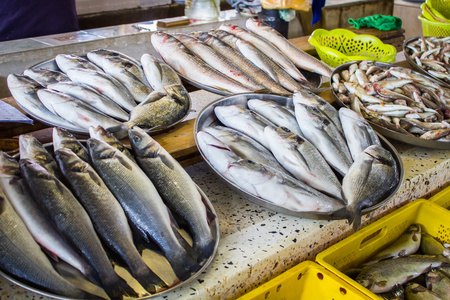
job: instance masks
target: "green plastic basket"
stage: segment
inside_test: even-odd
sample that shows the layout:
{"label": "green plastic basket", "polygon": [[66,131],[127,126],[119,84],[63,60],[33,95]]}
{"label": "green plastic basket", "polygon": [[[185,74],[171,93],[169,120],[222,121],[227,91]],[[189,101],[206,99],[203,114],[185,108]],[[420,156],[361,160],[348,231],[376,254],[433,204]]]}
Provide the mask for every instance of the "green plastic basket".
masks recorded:
{"label": "green plastic basket", "polygon": [[335,67],[347,62],[363,60],[374,60],[389,63],[394,63],[397,52],[395,47],[391,45],[385,44],[378,38],[370,35],[359,35],[351,31],[343,29],[336,29],[329,31],[322,29],[316,29],[309,38],[308,42],[315,47],[318,54],[321,59],[330,66]]}

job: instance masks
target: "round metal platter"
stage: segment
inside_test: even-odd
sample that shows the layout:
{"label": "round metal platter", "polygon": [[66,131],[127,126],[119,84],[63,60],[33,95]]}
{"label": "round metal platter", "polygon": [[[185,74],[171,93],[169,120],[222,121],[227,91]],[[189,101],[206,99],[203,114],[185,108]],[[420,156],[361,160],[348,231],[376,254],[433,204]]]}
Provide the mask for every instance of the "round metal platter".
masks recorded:
{"label": "round metal platter", "polygon": [[[152,134],[156,134],[164,131],[176,125],[184,120],[188,115],[191,109],[192,103],[189,93],[188,96],[189,105],[185,115],[174,123],[163,126],[160,126],[148,129],[143,128],[147,133]],[[84,129],[76,130],[68,129],[61,126],[57,123],[51,122],[38,117],[33,114],[24,107],[17,102],[18,104],[24,111],[35,119],[47,125],[55,127],[61,127],[73,133],[88,135],[89,131]],[[52,70],[61,71],[58,67],[56,63],[55,59],[49,59],[51,60],[44,61],[33,66],[30,68],[33,69],[44,68]],[[86,54],[82,54],[78,56],[85,58],[87,58]]]}
{"label": "round metal platter", "polygon": [[[124,299],[133,299],[138,300],[149,299],[166,294],[184,286],[187,286],[195,280],[198,276],[202,274],[211,263],[216,255],[219,243],[220,234],[219,221],[213,205],[204,192],[197,186],[203,201],[208,211],[212,213],[215,217],[211,222],[209,226],[213,236],[214,242],[214,250],[208,259],[203,261],[199,270],[191,275],[188,279],[181,281],[169,288],[151,295],[135,298],[129,298],[125,297]],[[13,283],[23,288],[41,295],[57,299],[70,300],[70,298],[58,295],[48,292],[24,282],[21,280],[9,275],[4,272],[0,271],[0,275],[1,275]],[[82,275],[64,262],[52,263],[56,265],[60,264],[65,265],[65,269],[72,269],[72,272],[68,272],[66,277],[69,281],[76,282],[75,285],[79,282],[87,282],[86,279],[82,278]],[[147,249],[143,251],[152,254],[150,255],[143,255],[144,260],[149,266],[158,258],[163,255],[162,252]],[[167,270],[154,270],[157,274],[164,273],[170,273],[171,277],[174,276],[168,263],[161,263],[158,265]],[[49,143],[44,145],[47,150],[53,155],[53,143]],[[181,229],[186,236],[187,233],[185,228],[181,227]],[[19,160],[19,154],[15,154],[14,158]],[[96,291],[102,291],[100,287],[96,287]],[[133,287],[135,287],[132,282],[128,283]],[[85,140],[81,142],[85,145]]]}
{"label": "round metal platter", "polygon": [[425,74],[433,78],[437,81],[443,86],[449,88],[450,88],[450,84],[439,78],[433,75],[426,70],[421,67],[416,63],[414,59],[413,60],[409,54],[409,52],[410,52],[407,47],[408,44],[417,40],[422,37],[417,37],[411,38],[403,42],[403,51],[406,58],[408,62],[412,67],[413,69],[417,71]]}
{"label": "round metal platter", "polygon": [[[384,136],[392,139],[416,146],[438,149],[446,150],[450,149],[450,142],[443,142],[439,141],[422,139],[411,135],[404,134],[400,132],[389,129],[378,124],[370,120],[367,120],[372,127],[378,132]],[[355,62],[349,62],[351,63],[346,63],[339,66],[333,71],[332,76],[336,73],[340,73],[342,71],[346,69]],[[398,65],[385,63],[375,61],[374,64],[379,67],[387,69],[391,67],[399,67]],[[335,99],[339,106],[348,106],[338,99],[336,92],[332,88],[332,92]],[[414,73],[423,76],[432,81],[440,85],[440,83],[426,75],[415,71],[411,71]],[[330,79],[330,85],[332,80]]]}
{"label": "round metal platter", "polygon": [[[194,130],[195,142],[203,158],[216,175],[220,177],[229,187],[245,198],[257,204],[274,211],[298,217],[310,219],[321,219],[323,220],[338,219],[331,216],[327,213],[307,212],[298,212],[283,208],[259,197],[253,195],[247,192],[215,170],[215,169],[203,153],[199,146],[197,138],[197,133],[206,127],[210,126],[221,125],[214,112],[214,107],[219,106],[236,105],[247,109],[247,100],[253,99],[269,100],[292,109],[294,108],[292,98],[268,94],[237,94],[229,97],[224,97],[216,101],[211,103],[200,112],[196,120]],[[383,200],[372,206],[362,210],[362,214],[368,213],[382,206],[395,195],[400,187],[403,180],[404,172],[403,164],[397,151],[385,138],[378,134],[383,147],[391,153],[396,163],[398,169],[399,179],[398,184],[388,191]]]}

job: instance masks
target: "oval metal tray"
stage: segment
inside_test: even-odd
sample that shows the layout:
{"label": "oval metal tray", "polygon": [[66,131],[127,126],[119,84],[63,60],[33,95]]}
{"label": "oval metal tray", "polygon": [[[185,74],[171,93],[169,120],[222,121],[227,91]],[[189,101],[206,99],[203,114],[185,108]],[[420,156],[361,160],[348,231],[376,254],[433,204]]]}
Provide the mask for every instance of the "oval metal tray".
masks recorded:
{"label": "oval metal tray", "polygon": [[[395,131],[382,126],[370,120],[367,120],[372,127],[378,132],[384,136],[395,140],[416,146],[438,149],[446,150],[450,149],[450,142],[444,142],[432,140],[421,139],[421,138]],[[339,66],[333,71],[332,76],[336,73],[339,73],[345,69],[348,69],[349,66],[355,62],[346,63]],[[399,67],[398,65],[385,63],[375,61],[374,64],[378,66],[386,69],[394,66]],[[335,91],[332,88],[332,93],[335,99],[339,106],[348,106],[339,100]],[[441,83],[426,75],[415,71],[411,71],[414,73],[423,76],[432,81],[438,84]],[[330,85],[332,80],[330,79]]]}
{"label": "oval metal tray", "polygon": [[[269,100],[292,109],[293,105],[292,98],[268,94],[258,94],[239,94],[228,97],[224,97],[211,103],[200,112],[196,120],[194,130],[195,142],[203,158],[216,175],[220,177],[229,187],[245,198],[257,204],[274,211],[302,218],[313,219],[320,219],[325,220],[338,219],[332,217],[327,213],[305,212],[296,212],[273,204],[259,197],[253,195],[243,190],[236,184],[217,172],[200,149],[197,138],[197,133],[207,126],[221,125],[214,112],[214,108],[217,106],[237,105],[243,108],[247,108],[247,101],[250,99],[258,99]],[[395,148],[385,138],[378,134],[383,147],[388,150],[392,154],[398,168],[399,180],[398,184],[389,191],[386,197],[377,204],[362,210],[362,214],[368,213],[382,206],[395,195],[400,187],[403,180],[404,172],[403,164],[399,155]]]}
{"label": "oval metal tray", "polygon": [[[219,220],[215,210],[211,202],[198,185],[196,185],[202,197],[202,199],[206,207],[215,217],[209,225],[214,239],[214,249],[210,257],[201,263],[201,268],[189,278],[183,281],[180,281],[173,286],[167,289],[148,296],[145,296],[137,298],[131,298],[138,300],[149,299],[166,294],[184,286],[187,286],[206,270],[213,260],[217,252],[220,236]],[[0,270],[0,274],[8,280],[17,285],[23,288],[41,295],[57,299],[68,300],[73,299],[71,298],[65,297],[48,292],[26,283],[21,280],[9,275]],[[74,273],[68,272],[69,281],[74,281],[79,282],[85,281],[80,273],[75,271]],[[162,273],[172,272],[170,266],[167,264],[158,264],[164,266],[168,270],[154,270],[157,274]],[[44,145],[49,152],[53,155],[53,143],[48,143]],[[62,264],[64,269],[73,269],[72,267],[63,262],[54,263],[54,265]],[[148,260],[154,259],[154,256],[148,256],[144,256],[144,261],[149,265],[151,265]],[[158,255],[163,255],[162,252],[148,249],[145,251],[149,251]],[[19,160],[19,154],[15,154],[14,158]],[[186,234],[186,228],[181,227],[180,229],[184,231]],[[102,290],[98,286],[96,290]],[[80,141],[84,144],[85,144],[85,141]],[[133,288],[132,282],[130,283]],[[76,278],[77,275],[80,278]]]}

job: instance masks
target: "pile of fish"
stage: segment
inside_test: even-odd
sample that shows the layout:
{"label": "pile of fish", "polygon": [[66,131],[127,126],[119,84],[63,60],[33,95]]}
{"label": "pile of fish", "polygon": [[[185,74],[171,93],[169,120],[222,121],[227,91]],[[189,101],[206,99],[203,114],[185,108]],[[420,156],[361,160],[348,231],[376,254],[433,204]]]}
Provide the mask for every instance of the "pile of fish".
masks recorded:
{"label": "pile of fish", "polygon": [[208,32],[197,32],[189,34],[170,34],[163,32],[155,32],[151,38],[152,45],[166,62],[176,71],[186,78],[221,91],[232,93],[240,93],[264,90],[277,94],[290,94],[296,90],[303,88],[315,88],[301,72],[299,68],[325,76],[330,77],[332,70],[329,66],[297,48],[273,28],[263,22],[251,18],[246,21],[247,30],[238,26],[223,23],[218,30],[212,30]]}
{"label": "pile of fish", "polygon": [[[51,293],[72,298],[95,298],[99,296],[114,299],[159,293],[193,276],[213,254],[217,238],[211,227],[215,217],[213,208],[200,190],[177,161],[142,129],[135,127],[128,132],[132,150],[127,148],[101,126],[90,128],[91,138],[87,140],[86,147],[71,134],[61,128],[54,128],[53,135],[54,156],[32,135],[21,135],[19,139],[20,153],[19,161],[0,151],[0,233],[2,242],[0,246],[0,269],[25,283]],[[86,285],[75,285],[61,276],[53,266],[55,260],[63,261],[79,271],[77,277],[98,287],[92,296],[92,288],[86,289]],[[128,271],[128,277],[119,276],[111,261]],[[151,249],[154,253],[153,258],[144,260],[142,254],[143,249]]]}
{"label": "pile of fish", "polygon": [[405,45],[405,54],[409,56],[421,69],[447,83],[450,84],[450,37],[419,37],[419,38],[410,42]]}
{"label": "pile of fish", "polygon": [[137,126],[146,129],[163,129],[173,124],[186,116],[190,107],[190,100],[189,95],[182,84],[179,77],[171,67],[152,56],[148,54],[143,55],[140,62],[122,53],[113,50],[99,49],[87,52],[87,57],[70,54],[58,54],[54,60],[59,70],[38,67],[24,70],[23,75],[10,74],[7,79],[7,84],[12,95],[21,107],[37,119],[71,131],[88,133],[90,126],[102,126],[120,138],[126,137],[128,129]]}
{"label": "pile of fish", "polygon": [[399,184],[399,172],[398,167],[391,153],[383,148],[377,136],[365,119],[350,109],[344,108],[338,111],[324,99],[310,92],[304,91],[296,91],[293,96],[293,107],[284,106],[272,101],[257,99],[248,99],[246,108],[236,105],[214,105],[215,116],[223,125],[201,127],[197,134],[197,142],[203,156],[221,176],[248,193],[274,205],[293,212],[307,212],[325,216],[331,219],[348,219],[356,231],[360,227],[362,210],[378,203]]}
{"label": "pile of fish", "polygon": [[395,66],[389,67],[380,66],[373,62],[362,61],[350,64],[339,72],[335,72],[332,78],[332,87],[339,100],[367,119],[383,127],[402,133],[406,135],[423,139],[450,142],[450,89],[444,87],[427,77],[414,72],[408,69]]}
{"label": "pile of fish", "polygon": [[360,284],[371,291],[378,294],[383,299],[450,299],[450,244],[444,244],[435,239],[432,235],[423,231],[420,224],[412,224],[407,229],[400,237],[375,254],[360,268],[355,268],[345,271],[349,276],[354,278]]}

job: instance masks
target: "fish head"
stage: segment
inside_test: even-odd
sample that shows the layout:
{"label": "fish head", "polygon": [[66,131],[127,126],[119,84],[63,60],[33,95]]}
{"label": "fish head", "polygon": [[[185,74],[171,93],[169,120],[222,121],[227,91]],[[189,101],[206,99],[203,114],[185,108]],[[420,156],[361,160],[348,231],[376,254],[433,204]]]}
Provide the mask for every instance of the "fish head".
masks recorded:
{"label": "fish head", "polygon": [[20,157],[23,158],[29,158],[37,156],[41,156],[41,151],[42,153],[45,149],[43,147],[42,143],[33,136],[29,134],[23,134],[19,136],[19,145]]}
{"label": "fish head", "polygon": [[130,141],[133,148],[135,152],[137,157],[148,157],[152,158],[157,157],[161,149],[160,143],[158,143],[149,135],[142,129],[136,126],[128,131]]}
{"label": "fish head", "polygon": [[59,127],[54,127],[52,132],[52,136],[54,145],[55,148],[59,148],[63,141],[63,140],[68,139],[73,140],[76,138],[71,133],[64,129]]}
{"label": "fish head", "polygon": [[78,157],[71,149],[65,148],[60,148],[62,149],[57,149],[55,152],[55,156],[58,162],[59,161],[65,161],[69,167],[71,171],[75,172],[79,172],[81,173],[85,172],[88,167],[87,163]]}
{"label": "fish head", "polygon": [[26,158],[24,159],[20,159],[19,162],[20,167],[21,171],[25,178],[31,178],[29,177],[53,181],[54,180],[54,176],[53,176],[42,166],[36,162],[30,159]]}
{"label": "fish head", "polygon": [[228,172],[230,176],[235,182],[239,182],[239,186],[248,192],[252,194],[260,196],[257,188],[267,183],[272,179],[274,174],[269,171],[264,165],[248,160],[240,159],[240,160],[233,162],[228,165]]}
{"label": "fish head", "polygon": [[105,137],[112,137],[112,134],[108,132],[105,128],[100,125],[99,125],[96,127],[91,126],[89,129],[89,133],[91,138],[95,138],[100,140],[104,140]]}
{"label": "fish head", "polygon": [[217,106],[213,109],[215,113],[218,117],[219,115],[225,118],[232,117],[236,116],[246,111],[242,108],[236,105],[230,105],[228,106]]}
{"label": "fish head", "polygon": [[2,151],[0,151],[0,177],[4,177],[8,176],[15,177],[20,175],[19,162],[16,160],[6,153]]}
{"label": "fish head", "polygon": [[23,89],[25,88],[30,90],[31,91],[37,89],[43,88],[43,86],[36,81],[27,76],[23,75],[13,74],[9,74],[7,78],[7,84],[9,89]]}
{"label": "fish head", "polygon": [[311,106],[318,106],[320,103],[316,95],[313,93],[309,91],[305,90],[296,90],[293,95],[293,103],[300,103]]}
{"label": "fish head", "polygon": [[152,44],[158,52],[163,51],[165,51],[173,47],[177,48],[180,42],[170,34],[159,31],[157,31],[152,34],[151,38],[151,42]]}
{"label": "fish head", "polygon": [[391,167],[395,167],[396,165],[391,153],[389,151],[378,145],[374,145],[367,147],[364,151],[364,152],[368,157],[372,158],[375,162],[379,164],[384,165]]}
{"label": "fish head", "polygon": [[168,85],[163,88],[168,96],[170,96],[176,103],[180,105],[184,105],[189,102],[189,94],[183,85],[178,84],[174,84],[172,85]]}
{"label": "fish head", "polygon": [[117,150],[106,142],[93,138],[89,138],[86,143],[92,160],[100,160],[113,158]]}
{"label": "fish head", "polygon": [[[378,285],[378,284],[375,278],[369,274],[364,274],[364,276],[360,277],[359,277],[355,280],[364,287],[370,290],[371,290],[376,286],[374,285]],[[383,283],[380,284],[383,285]]]}

